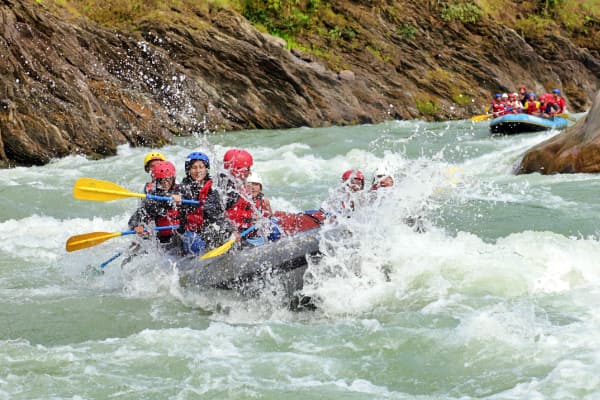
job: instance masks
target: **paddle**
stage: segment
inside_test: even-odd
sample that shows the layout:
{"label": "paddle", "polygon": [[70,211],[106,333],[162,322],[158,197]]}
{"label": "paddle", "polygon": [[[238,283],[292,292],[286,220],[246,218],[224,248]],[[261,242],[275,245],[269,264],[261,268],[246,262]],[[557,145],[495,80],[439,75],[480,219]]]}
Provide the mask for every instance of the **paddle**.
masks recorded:
{"label": "paddle", "polygon": [[[92,232],[73,236],[68,239],[66,243],[66,251],[71,252],[95,246],[103,242],[115,237],[133,234],[137,233],[133,229],[128,231],[116,232]],[[172,225],[170,226],[155,227],[154,230],[158,231],[174,229],[178,227],[178,225]]]}
{"label": "paddle", "polygon": [[570,115],[566,113],[561,113],[563,114],[557,114],[556,116],[563,118],[564,118],[573,122],[577,121],[576,120],[574,117],[570,117]]}
{"label": "paddle", "polygon": [[[227,252],[232,246],[236,239],[230,239],[222,245],[203,254],[200,258],[202,259],[206,259],[218,256],[223,254]],[[252,226],[241,232],[240,236],[243,238],[244,237],[251,232],[256,229],[256,226]]]}
{"label": "paddle", "polygon": [[99,265],[98,269],[101,270],[107,265],[114,260],[119,257],[122,253],[120,251],[116,253],[108,259],[103,262]]}
{"label": "paddle", "polygon": [[[152,200],[165,201],[172,201],[171,197],[139,193],[132,192],[114,183],[102,180],[82,177],[78,179],[75,183],[73,191],[73,196],[77,199],[95,201],[111,201],[131,197],[147,198]],[[182,203],[187,204],[199,205],[199,201],[195,200],[182,199]]]}
{"label": "paddle", "polygon": [[488,107],[484,107],[484,110],[485,114],[477,115],[471,117],[471,121],[474,122],[479,122],[487,120],[493,118],[493,114],[489,113],[491,110],[491,106],[486,106]]}
{"label": "paddle", "polygon": [[479,122],[493,118],[493,114],[482,114],[480,115],[476,115],[472,117],[471,116],[471,121],[474,122]]}

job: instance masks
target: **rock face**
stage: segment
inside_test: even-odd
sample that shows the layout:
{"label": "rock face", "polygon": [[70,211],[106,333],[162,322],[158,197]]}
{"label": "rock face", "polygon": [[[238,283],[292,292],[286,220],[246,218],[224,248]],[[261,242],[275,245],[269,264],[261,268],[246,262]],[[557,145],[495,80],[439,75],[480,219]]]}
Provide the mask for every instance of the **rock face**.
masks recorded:
{"label": "rock face", "polygon": [[518,174],[537,172],[544,174],[581,172],[586,173],[595,173],[600,172],[600,92],[598,92],[591,108],[585,117],[578,121],[574,126],[559,134],[539,144],[526,152],[517,170]]}
{"label": "rock face", "polygon": [[[398,15],[360,1],[333,1],[336,12],[344,12],[360,42],[350,42],[341,57],[340,67],[335,71],[312,54],[286,50],[283,40],[258,32],[239,13],[215,7],[194,16],[199,22],[191,26],[173,20],[167,24],[149,20],[138,25],[135,32],[116,32],[68,14],[61,18],[45,9],[44,2],[1,0],[0,5],[0,166],[45,164],[53,158],[79,153],[98,158],[115,154],[118,144],[162,146],[174,136],[249,128],[278,128],[375,123],[391,119],[457,119],[479,114],[494,92],[514,90],[521,82],[538,92],[559,86],[566,95],[571,112],[587,109],[600,84],[600,63],[594,54],[560,37],[538,45],[528,43],[515,32],[489,20],[467,25],[433,18],[426,2],[404,2],[401,21]],[[397,32],[408,23],[413,29],[410,38]]]}

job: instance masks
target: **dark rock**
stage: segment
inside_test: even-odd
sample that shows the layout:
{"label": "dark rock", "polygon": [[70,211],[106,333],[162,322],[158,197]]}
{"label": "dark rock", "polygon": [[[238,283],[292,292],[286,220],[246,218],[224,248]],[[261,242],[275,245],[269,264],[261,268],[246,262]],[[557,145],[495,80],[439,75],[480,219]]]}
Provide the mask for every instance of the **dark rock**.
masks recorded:
{"label": "dark rock", "polygon": [[[403,14],[414,28],[413,39],[398,34],[398,26],[407,22],[394,13],[362,2],[332,2],[332,10],[343,15],[349,24],[327,57],[285,48],[285,42],[256,30],[239,14],[216,6],[196,14],[203,22],[193,27],[147,20],[139,23],[135,32],[116,32],[76,17],[61,18],[49,12],[42,2],[3,0],[0,4],[0,100],[0,165],[40,165],[56,157],[77,154],[99,157],[116,154],[117,145],[159,146],[169,142],[173,136],[252,128],[279,128],[377,123],[390,119],[421,118],[431,120],[466,118],[480,113],[493,92],[514,90],[522,82],[537,91],[560,87],[567,96],[570,111],[581,111],[588,108],[600,82],[600,64],[590,51],[576,47],[560,35],[539,43],[528,43],[514,31],[492,21],[468,24],[442,22],[430,9],[432,2],[404,2]],[[417,104],[431,100],[436,113],[422,113]],[[311,48],[313,37],[297,38],[305,48]]]}

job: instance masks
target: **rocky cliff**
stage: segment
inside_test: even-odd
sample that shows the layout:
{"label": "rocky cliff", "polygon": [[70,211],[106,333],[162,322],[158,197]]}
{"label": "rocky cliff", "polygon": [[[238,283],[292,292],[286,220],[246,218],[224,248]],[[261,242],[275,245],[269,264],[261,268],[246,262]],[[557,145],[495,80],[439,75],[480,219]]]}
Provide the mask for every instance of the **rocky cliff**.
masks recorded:
{"label": "rocky cliff", "polygon": [[[173,136],[251,128],[277,128],[374,123],[390,119],[458,119],[481,113],[493,92],[514,90],[521,82],[539,92],[558,86],[566,94],[571,112],[587,110],[600,85],[600,66],[597,49],[578,48],[571,40],[552,31],[544,40],[526,42],[517,32],[487,17],[472,23],[442,20],[431,12],[431,2],[392,1],[385,7],[374,6],[372,1],[331,1],[333,11],[343,13],[353,35],[331,54],[339,61],[336,67],[312,53],[286,49],[284,40],[257,31],[244,17],[234,11],[217,7],[198,8],[191,16],[173,7],[168,23],[149,18],[139,22],[134,30],[107,29],[65,9],[53,8],[40,1],[0,0],[0,165],[41,165],[56,157],[79,153],[98,158],[115,154],[117,144],[159,146],[170,141]],[[412,27],[408,34],[399,28]],[[318,40],[307,35],[304,41]]]}

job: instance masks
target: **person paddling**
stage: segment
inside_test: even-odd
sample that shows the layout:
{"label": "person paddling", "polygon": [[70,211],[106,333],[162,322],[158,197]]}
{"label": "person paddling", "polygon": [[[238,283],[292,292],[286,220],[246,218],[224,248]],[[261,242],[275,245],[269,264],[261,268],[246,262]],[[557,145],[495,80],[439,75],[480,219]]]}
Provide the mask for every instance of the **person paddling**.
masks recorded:
{"label": "person paddling", "polygon": [[[129,220],[128,225],[133,230],[140,236],[148,236],[149,232],[148,225],[153,224],[157,227],[179,225],[179,212],[174,203],[144,198],[141,201],[140,205]],[[151,174],[152,179],[149,194],[160,196],[171,196],[178,193],[178,187],[176,183],[176,174],[175,167],[171,162],[158,160],[152,165]],[[157,236],[160,242],[164,244],[172,244],[175,235],[173,229],[157,231]]]}
{"label": "person paddling", "polygon": [[[269,200],[265,196],[263,192],[263,182],[261,176],[255,172],[251,172],[247,179],[248,187],[255,208],[254,219],[254,224],[258,226],[259,228],[247,236],[249,242],[255,245],[264,243],[264,240],[257,240],[258,237],[262,238],[265,237],[270,241],[277,241],[281,236],[281,231],[280,231],[277,218],[273,217],[273,211]],[[251,238],[256,238],[253,243]]]}
{"label": "person paddling", "polygon": [[230,149],[224,155],[223,159],[225,171],[219,177],[219,188],[223,197],[223,202],[225,206],[225,213],[236,229],[241,232],[252,226],[254,210],[251,197],[247,189],[247,181],[253,162],[253,158],[247,150],[237,149]]}
{"label": "person paddling", "polygon": [[375,171],[372,182],[371,190],[377,190],[381,188],[388,188],[394,185],[394,180],[392,175],[388,168],[384,165],[380,165]]}
{"label": "person paddling", "polygon": [[[179,205],[181,222],[179,232],[183,234],[183,254],[204,254],[207,250],[217,247],[231,237],[239,241],[239,235],[226,218],[219,194],[213,187],[213,182],[209,174],[210,161],[207,155],[201,152],[193,152],[188,155],[185,161],[185,171],[186,175],[179,187],[180,195],[173,196],[175,202]],[[201,203],[197,206],[180,203],[182,198],[197,200]]]}
{"label": "person paddling", "polygon": [[[161,161],[166,161],[166,157],[160,152],[153,151],[146,154],[144,161],[144,168],[145,172],[150,174],[153,166],[156,162]],[[145,183],[144,189],[144,193],[147,194],[153,190],[152,185],[152,181]]]}
{"label": "person paddling", "polygon": [[261,176],[255,172],[251,172],[247,179],[249,190],[253,201],[257,211],[261,216],[268,218],[272,216],[273,214],[272,208],[269,199],[264,196],[263,189],[263,182]]}

